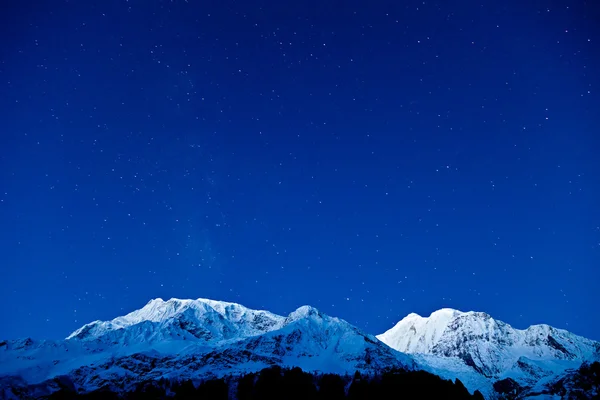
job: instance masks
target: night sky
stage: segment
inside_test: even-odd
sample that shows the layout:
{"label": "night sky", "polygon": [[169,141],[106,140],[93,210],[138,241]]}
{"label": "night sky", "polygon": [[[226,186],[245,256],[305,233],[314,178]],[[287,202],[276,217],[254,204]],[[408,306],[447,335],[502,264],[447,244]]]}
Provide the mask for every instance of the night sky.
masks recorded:
{"label": "night sky", "polygon": [[0,18],[0,268],[1,337],[62,338],[86,322],[113,318],[141,307],[153,298],[213,298],[286,314],[307,303],[376,335],[412,311],[425,316],[442,307],[483,311],[518,328],[542,322],[600,340],[600,68],[600,6],[593,1],[324,1],[136,0],[15,2],[3,2]]}

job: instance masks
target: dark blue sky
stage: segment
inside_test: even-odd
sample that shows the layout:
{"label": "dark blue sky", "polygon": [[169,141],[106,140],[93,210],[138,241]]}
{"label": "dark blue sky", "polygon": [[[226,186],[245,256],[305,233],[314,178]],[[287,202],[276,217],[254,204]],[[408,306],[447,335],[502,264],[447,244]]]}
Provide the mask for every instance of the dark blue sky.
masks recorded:
{"label": "dark blue sky", "polygon": [[381,333],[411,311],[426,315],[442,307],[484,311],[519,328],[544,322],[599,340],[600,224],[600,12],[594,2],[570,1],[492,2],[456,1],[179,1],[131,1],[10,2],[1,15],[0,80],[0,236],[0,302],[4,305],[0,337],[61,338],[88,321],[112,318],[143,306],[150,298],[214,298],[285,314],[308,303],[373,333]]}

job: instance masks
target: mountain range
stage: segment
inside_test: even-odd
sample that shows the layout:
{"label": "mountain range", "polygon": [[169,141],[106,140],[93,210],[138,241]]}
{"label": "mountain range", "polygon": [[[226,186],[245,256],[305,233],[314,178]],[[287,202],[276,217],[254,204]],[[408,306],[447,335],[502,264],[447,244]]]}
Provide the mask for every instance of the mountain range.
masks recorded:
{"label": "mountain range", "polygon": [[[44,397],[59,389],[66,382],[78,392],[90,392],[104,387],[119,393],[130,391],[140,382],[161,380],[202,380],[230,375],[242,375],[275,365],[286,367],[301,367],[304,371],[317,373],[352,374],[356,371],[372,375],[391,369],[423,370],[451,380],[459,379],[471,393],[477,390],[487,398],[529,398],[581,390],[576,384],[578,368],[600,360],[600,343],[545,325],[535,325],[521,331],[482,312],[463,312],[451,309],[441,309],[426,317],[411,313],[385,333],[373,337],[341,319],[329,316],[310,306],[302,306],[285,317],[262,310],[253,310],[235,303],[210,300],[153,299],[140,309],[109,321],[95,321],[83,326],[63,340],[54,341],[25,339],[0,341],[0,398]],[[584,395],[591,398],[599,388],[587,388]],[[561,382],[570,382],[569,387],[557,389]]]}

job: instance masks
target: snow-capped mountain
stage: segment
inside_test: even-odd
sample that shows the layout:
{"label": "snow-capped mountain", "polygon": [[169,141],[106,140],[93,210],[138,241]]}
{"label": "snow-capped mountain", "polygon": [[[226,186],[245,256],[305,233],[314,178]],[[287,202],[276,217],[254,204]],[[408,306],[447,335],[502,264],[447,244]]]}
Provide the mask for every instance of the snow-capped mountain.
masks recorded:
{"label": "snow-capped mountain", "polygon": [[173,299],[166,301],[155,299],[141,309],[109,321],[96,321],[86,325],[74,332],[64,341],[34,341],[30,339],[0,342],[0,378],[0,386],[36,387],[41,394],[55,390],[55,377],[66,377],[76,390],[89,391],[108,386],[117,390],[125,390],[140,382],[162,378],[182,380],[221,376],[227,374],[254,372],[273,365],[300,367],[306,371],[340,373],[352,373],[357,370],[368,372],[395,367],[410,369],[417,368],[411,357],[395,351],[380,341],[342,320],[328,316],[309,306],[300,307],[286,317],[259,310],[252,310],[237,304],[204,299],[190,300]]}
{"label": "snow-capped mountain", "polygon": [[96,321],[85,325],[68,336],[66,340],[75,340],[92,341],[103,340],[109,343],[127,344],[141,342],[156,342],[168,340],[197,340],[205,342],[213,342],[246,337],[257,335],[281,328],[286,318],[261,310],[252,310],[238,304],[205,299],[189,300],[172,299],[167,301],[160,299],[154,299],[140,309],[109,321]]}
{"label": "snow-capped mountain", "polygon": [[426,369],[438,368],[443,363],[445,371],[462,370],[464,380],[469,380],[464,375],[465,370],[463,364],[492,381],[511,378],[523,386],[530,386],[542,380],[550,380],[570,369],[579,367],[584,361],[594,361],[600,359],[600,343],[545,325],[535,325],[523,330],[519,330],[482,312],[463,312],[452,309],[442,309],[432,313],[429,317],[422,317],[416,314],[410,314],[384,333],[376,337],[396,350],[414,355]]}
{"label": "snow-capped mountain", "polygon": [[539,324],[524,330],[518,330],[483,313],[442,309],[425,318],[411,313],[388,331],[377,337],[365,333],[343,320],[328,316],[309,306],[302,306],[285,317],[262,310],[253,310],[238,304],[204,299],[189,300],[171,299],[167,301],[155,298],[140,309],[109,321],[94,321],[75,331],[63,341],[36,341],[29,339],[0,342],[0,399],[16,391],[34,397],[46,395],[65,385],[77,391],[90,391],[103,387],[118,391],[128,391],[140,382],[157,381],[162,378],[178,380],[199,379],[254,372],[273,365],[288,367],[297,366],[308,372],[353,373],[357,370],[372,373],[394,368],[409,370],[422,369],[448,379],[459,378],[471,392],[479,390],[488,398],[494,398],[496,386],[504,388],[516,387],[522,397],[529,391],[539,393],[557,382],[570,382],[567,377],[584,362],[600,360],[600,344],[562,330]]}

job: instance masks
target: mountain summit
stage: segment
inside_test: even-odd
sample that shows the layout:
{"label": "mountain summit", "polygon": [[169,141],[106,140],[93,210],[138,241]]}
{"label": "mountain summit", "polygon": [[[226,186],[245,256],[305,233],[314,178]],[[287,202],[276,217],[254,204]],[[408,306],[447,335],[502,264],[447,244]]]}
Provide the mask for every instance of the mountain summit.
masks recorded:
{"label": "mountain summit", "polygon": [[438,343],[442,335],[446,329],[450,321],[463,313],[457,310],[445,308],[434,312],[427,319],[415,313],[409,314],[389,330],[382,334],[377,336],[380,340],[399,351],[407,353],[425,353],[429,354],[434,345]]}
{"label": "mountain summit", "polygon": [[[206,299],[184,300],[174,298],[166,301],[159,298],[150,301],[142,308],[126,315],[109,321],[96,321],[85,325],[68,336],[67,340],[73,339],[90,341],[108,337],[113,341],[153,342],[163,340],[194,339],[208,342],[254,336],[273,330],[281,328],[286,318],[261,310],[251,310],[239,304]],[[129,329],[135,327],[144,329]]]}

